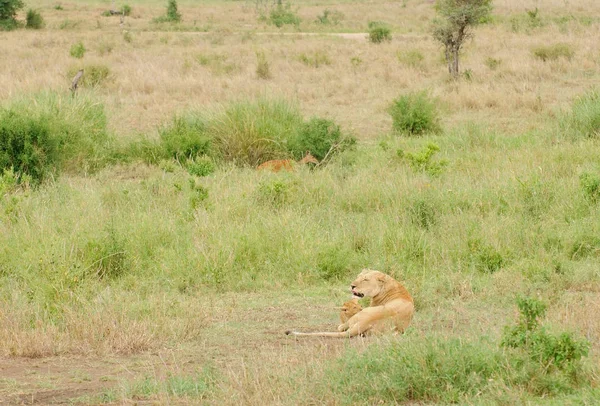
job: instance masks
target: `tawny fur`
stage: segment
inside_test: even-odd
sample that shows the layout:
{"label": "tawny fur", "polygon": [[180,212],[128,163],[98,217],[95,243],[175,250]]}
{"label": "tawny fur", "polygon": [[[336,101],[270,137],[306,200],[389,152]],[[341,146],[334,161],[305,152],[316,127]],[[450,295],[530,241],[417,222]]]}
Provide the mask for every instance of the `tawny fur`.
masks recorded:
{"label": "tawny fur", "polygon": [[414,311],[414,303],[411,296],[404,286],[390,276],[377,271],[367,269],[362,271],[351,285],[352,294],[357,297],[371,297],[370,306],[362,310],[338,327],[338,332],[326,332],[306,333],[291,331],[285,333],[297,336],[342,337],[351,337],[385,331],[402,332],[410,325]]}
{"label": "tawny fur", "polygon": [[340,320],[342,324],[346,323],[349,319],[362,310],[362,306],[358,303],[358,298],[352,298],[352,299],[344,303],[340,309]]}
{"label": "tawny fur", "polygon": [[[294,171],[294,167],[295,161],[288,159],[284,160],[270,160],[265,162],[261,164],[256,168],[259,170],[269,170],[273,172],[278,172],[282,170],[289,171]],[[319,162],[310,152],[306,152],[308,153],[297,163],[301,164],[305,164],[309,163],[318,164]]]}

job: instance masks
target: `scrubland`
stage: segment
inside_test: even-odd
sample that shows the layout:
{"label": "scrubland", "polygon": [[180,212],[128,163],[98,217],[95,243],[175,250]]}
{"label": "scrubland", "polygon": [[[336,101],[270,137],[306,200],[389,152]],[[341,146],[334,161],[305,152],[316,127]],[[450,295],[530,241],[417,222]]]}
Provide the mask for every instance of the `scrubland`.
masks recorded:
{"label": "scrubland", "polygon": [[[463,52],[460,80],[449,79],[441,48],[430,37],[430,23],[436,13],[430,1],[368,2],[340,1],[292,3],[301,23],[278,28],[259,18],[253,3],[239,1],[179,2],[182,23],[152,23],[166,5],[159,1],[128,2],[132,10],[121,27],[118,17],[103,17],[111,2],[42,2],[36,6],[46,21],[45,29],[0,32],[0,133],[33,134],[47,141],[45,152],[35,156],[42,170],[24,176],[7,168],[0,178],[0,399],[10,402],[113,404],[141,402],[176,404],[597,404],[600,338],[600,96],[599,5],[594,1],[495,1],[491,21],[478,27]],[[365,266],[387,272],[403,282],[415,298],[416,318],[406,335],[338,340],[294,340],[283,335],[285,329],[330,330],[337,326],[337,307],[348,298],[348,283]],[[293,173],[258,172],[254,167],[265,159],[298,158],[307,145],[317,145],[313,134],[326,134],[341,145],[318,167],[298,167]],[[419,94],[432,104],[417,111],[436,121],[431,130],[413,136],[392,123],[390,106],[402,96]],[[517,298],[541,300],[549,308],[538,318],[543,327],[521,346],[501,345],[518,319]],[[385,21],[392,29],[392,41],[373,44],[365,39],[368,21]],[[87,74],[74,96],[68,90],[72,76],[82,67]],[[316,22],[325,9],[338,11],[336,23]],[[590,343],[581,360],[571,340]]]}

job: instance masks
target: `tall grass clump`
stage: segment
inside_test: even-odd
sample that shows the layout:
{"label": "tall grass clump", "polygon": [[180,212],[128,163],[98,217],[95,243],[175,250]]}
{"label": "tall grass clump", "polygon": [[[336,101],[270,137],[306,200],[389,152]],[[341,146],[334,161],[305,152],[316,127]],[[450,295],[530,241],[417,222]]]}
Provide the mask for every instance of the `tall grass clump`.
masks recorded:
{"label": "tall grass clump", "polygon": [[0,3],[0,30],[5,30],[7,31],[15,29],[19,27],[19,23],[16,19],[16,16],[19,10],[21,10],[25,5],[22,0],[2,0]]}
{"label": "tall grass clump", "polygon": [[389,42],[392,38],[391,34],[391,30],[388,25],[382,22],[376,21],[372,21],[368,23],[369,41],[372,43],[378,44],[384,42]]}
{"label": "tall grass clump", "polygon": [[284,157],[288,154],[288,143],[296,134],[304,121],[296,105],[283,100],[258,99],[254,101],[241,101],[235,102],[218,111],[214,111],[208,117],[208,131],[223,159],[240,164],[254,166],[266,160]]}
{"label": "tall grass clump", "polygon": [[415,92],[400,96],[394,100],[388,111],[392,118],[393,124],[393,130],[397,133],[411,135],[422,135],[426,133],[434,133],[440,131],[439,116],[435,102],[430,98],[426,92]]}
{"label": "tall grass clump", "polygon": [[40,12],[36,10],[32,9],[27,10],[26,19],[26,23],[25,27],[29,29],[40,29],[44,27],[45,23],[43,18]]}
{"label": "tall grass clump", "polygon": [[84,57],[86,50],[84,44],[80,41],[71,46],[70,51],[70,55],[75,58],[80,59]]}
{"label": "tall grass clump", "polygon": [[104,164],[107,152],[111,142],[106,129],[106,118],[103,106],[90,98],[82,97],[75,99],[68,96],[55,93],[44,93],[31,98],[16,101],[0,111],[2,130],[2,141],[0,168],[12,168],[20,175],[31,176],[35,182],[40,182],[53,172],[58,172],[62,170],[85,171],[97,168]]}
{"label": "tall grass clump", "polygon": [[559,129],[561,134],[569,136],[573,138],[596,138],[600,136],[600,92],[594,90],[576,99],[573,104],[570,112],[563,113],[559,118]]}
{"label": "tall grass clump", "polygon": [[571,45],[563,43],[556,44],[545,46],[540,46],[533,49],[532,52],[533,56],[543,61],[543,62],[550,61],[555,61],[561,58],[563,58],[570,61],[574,56],[575,52]]}

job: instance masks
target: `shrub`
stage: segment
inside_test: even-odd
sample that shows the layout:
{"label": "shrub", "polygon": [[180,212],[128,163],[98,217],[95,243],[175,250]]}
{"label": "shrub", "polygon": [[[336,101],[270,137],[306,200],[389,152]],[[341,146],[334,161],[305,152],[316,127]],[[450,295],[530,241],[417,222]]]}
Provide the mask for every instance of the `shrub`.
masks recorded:
{"label": "shrub", "polygon": [[261,79],[270,79],[271,75],[269,63],[266,57],[264,52],[261,51],[256,53],[257,58],[257,62],[256,73],[257,77]]}
{"label": "shrub", "polygon": [[520,315],[516,325],[505,327],[501,344],[506,347],[523,349],[533,360],[538,361],[547,369],[551,367],[562,369],[574,366],[582,357],[587,356],[589,349],[589,343],[586,339],[579,340],[574,338],[571,333],[563,332],[558,335],[554,335],[546,331],[540,322],[546,312],[546,304],[534,298],[518,298],[517,303]]}
{"label": "shrub", "polygon": [[342,134],[340,127],[330,120],[314,117],[302,125],[295,138],[290,141],[289,150],[296,159],[300,159],[305,155],[306,151],[310,151],[312,155],[320,161],[327,157],[330,158],[333,153],[340,152],[355,144],[356,141],[354,137]]}
{"label": "shrub", "polygon": [[485,244],[478,239],[473,239],[468,241],[469,254],[472,262],[478,271],[485,273],[494,273],[501,269],[507,262],[503,255],[491,245]]}
{"label": "shrub", "polygon": [[209,154],[211,151],[211,139],[206,133],[206,124],[201,118],[191,117],[175,117],[169,125],[163,127],[159,130],[160,142],[163,150],[167,156],[177,159],[192,159],[199,155]]}
{"label": "shrub", "polygon": [[391,41],[392,38],[391,33],[391,29],[386,24],[381,22],[372,21],[368,23],[369,37],[369,41],[376,44],[381,43],[385,41]]}
{"label": "shrub", "polygon": [[26,17],[26,28],[31,29],[39,29],[43,28],[45,24],[42,16],[38,11],[31,9],[30,8],[27,12]]}
{"label": "shrub", "polygon": [[17,28],[19,24],[16,19],[16,16],[19,10],[23,8],[24,4],[22,0],[2,0],[0,3],[0,30],[11,30]]}
{"label": "shrub", "polygon": [[542,60],[543,62],[550,61],[555,61],[560,58],[564,58],[570,61],[573,57],[575,52],[569,44],[561,43],[547,46],[540,46],[533,49],[532,52],[535,57]]}
{"label": "shrub", "polygon": [[84,44],[80,41],[71,46],[70,50],[70,54],[72,57],[80,59],[83,58],[86,51]]}
{"label": "shrub", "polygon": [[60,11],[64,10],[64,9],[61,4],[56,4],[53,8],[56,10]]}
{"label": "shrub", "polygon": [[440,174],[445,166],[447,165],[447,161],[443,160],[439,161],[434,161],[433,158],[439,150],[439,146],[433,143],[428,143],[420,152],[416,153],[406,152],[401,149],[397,150],[397,156],[407,161],[413,170],[426,173],[432,176],[436,176]]}
{"label": "shrub", "polygon": [[596,203],[600,198],[600,175],[596,174],[586,173],[582,173],[580,176],[580,184],[586,198],[591,202]]}
{"label": "shrub", "polygon": [[121,8],[120,12],[121,10],[122,15],[127,16],[128,16],[131,14],[132,10],[131,6],[127,5],[129,4],[124,4]]}
{"label": "shrub", "polygon": [[79,83],[79,86],[86,87],[96,87],[102,84],[109,78],[110,74],[110,69],[106,65],[94,64],[92,65],[86,65],[82,68],[75,66],[70,68],[67,74],[68,79],[71,80],[77,73],[79,69],[83,69],[84,73]]}
{"label": "shrub", "polygon": [[286,6],[280,3],[270,11],[269,22],[279,28],[280,28],[284,25],[291,25],[298,26],[301,20],[297,15],[291,8],[291,4],[287,3]]}
{"label": "shrub", "polygon": [[559,118],[559,126],[562,134],[569,134],[576,137],[586,137],[590,138],[600,136],[600,92],[594,90],[576,99],[572,107],[571,112],[562,114]]}
{"label": "shrub", "polygon": [[59,154],[57,140],[52,137],[50,126],[47,121],[34,118],[22,112],[3,110],[0,113],[0,170],[3,172],[7,170],[14,171],[20,180],[24,174],[31,177],[32,181],[37,184],[44,180],[54,170]]}
{"label": "shrub", "polygon": [[215,164],[213,160],[206,156],[199,156],[193,159],[189,159],[185,164],[187,170],[190,175],[201,177],[207,176],[211,174],[215,171]]}
{"label": "shrub", "polygon": [[326,53],[322,51],[315,51],[313,56],[302,53],[298,58],[301,62],[308,66],[311,66],[317,68],[323,65],[330,65],[331,61]]}
{"label": "shrub", "polygon": [[422,66],[425,58],[421,52],[417,50],[409,50],[407,51],[402,51],[397,53],[397,55],[399,62],[405,65],[415,68]]}
{"label": "shrub", "polygon": [[317,16],[316,23],[326,25],[332,24],[337,25],[344,17],[343,13],[338,11],[334,10],[325,9],[322,15]]}
{"label": "shrub", "polygon": [[176,0],[168,0],[167,10],[165,15],[153,19],[153,22],[157,23],[172,22],[181,22],[181,15],[178,10],[178,6]]}
{"label": "shrub", "polygon": [[438,132],[440,129],[437,109],[435,104],[428,96],[426,92],[419,92],[417,93],[411,93],[401,96],[395,100],[389,109],[389,113],[392,117],[393,123],[393,128],[395,132],[411,135],[421,135],[428,132]]}

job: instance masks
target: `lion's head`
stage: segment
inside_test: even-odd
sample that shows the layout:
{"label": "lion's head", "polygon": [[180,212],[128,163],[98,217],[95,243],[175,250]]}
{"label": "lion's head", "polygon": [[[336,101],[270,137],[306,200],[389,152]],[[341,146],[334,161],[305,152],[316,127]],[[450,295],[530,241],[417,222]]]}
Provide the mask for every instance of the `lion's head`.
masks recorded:
{"label": "lion's head", "polygon": [[368,269],[364,269],[351,284],[351,291],[353,295],[360,298],[365,297],[374,297],[385,291],[386,285],[391,279],[389,276],[381,272]]}

